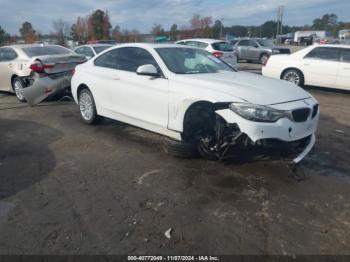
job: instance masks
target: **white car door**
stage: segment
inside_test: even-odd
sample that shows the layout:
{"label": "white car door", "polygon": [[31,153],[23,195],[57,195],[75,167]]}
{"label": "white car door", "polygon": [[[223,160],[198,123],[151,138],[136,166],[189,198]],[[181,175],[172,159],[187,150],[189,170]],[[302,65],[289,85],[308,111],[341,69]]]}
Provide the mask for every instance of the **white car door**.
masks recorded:
{"label": "white car door", "polygon": [[336,87],[339,88],[343,89],[350,90],[350,48],[343,48],[342,51],[342,58],[340,63],[339,66],[338,74],[336,82]]}
{"label": "white car door", "polygon": [[303,58],[301,62],[300,67],[304,75],[306,85],[311,85],[327,87],[335,87],[338,72],[340,57],[340,49],[332,47],[316,47],[311,51]]}
{"label": "white car door", "polygon": [[0,48],[0,90],[5,91],[12,91],[11,80],[14,65],[13,62],[17,57],[17,55],[15,51],[11,48]]}
{"label": "white car door", "polygon": [[[163,127],[167,127],[168,119],[168,80],[163,77],[155,77],[139,75],[135,72],[139,66],[147,64],[153,64],[160,70],[158,65],[152,55],[146,50],[142,48],[132,47],[124,47],[122,48],[114,49],[104,54],[95,60],[95,65],[100,65],[100,59],[104,64],[108,63],[109,67],[114,69],[108,69],[110,76],[107,81],[103,81],[108,91],[109,99],[109,110],[113,112],[117,118],[125,117],[138,122],[141,127],[140,121],[144,123],[145,129],[150,125],[154,125]],[[132,124],[129,120],[128,122]]]}

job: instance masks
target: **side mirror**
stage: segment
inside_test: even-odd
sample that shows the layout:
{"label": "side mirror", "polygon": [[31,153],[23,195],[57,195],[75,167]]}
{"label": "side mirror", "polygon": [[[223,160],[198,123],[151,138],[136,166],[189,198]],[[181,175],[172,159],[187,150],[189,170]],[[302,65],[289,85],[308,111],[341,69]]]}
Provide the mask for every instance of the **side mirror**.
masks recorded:
{"label": "side mirror", "polygon": [[160,74],[154,65],[150,64],[145,64],[147,65],[142,65],[138,67],[136,73],[139,75],[151,76],[155,77],[159,77],[160,75]]}
{"label": "side mirror", "polygon": [[84,57],[88,60],[92,58],[92,56],[86,56]]}
{"label": "side mirror", "polygon": [[260,46],[256,45],[253,47],[257,48]]}

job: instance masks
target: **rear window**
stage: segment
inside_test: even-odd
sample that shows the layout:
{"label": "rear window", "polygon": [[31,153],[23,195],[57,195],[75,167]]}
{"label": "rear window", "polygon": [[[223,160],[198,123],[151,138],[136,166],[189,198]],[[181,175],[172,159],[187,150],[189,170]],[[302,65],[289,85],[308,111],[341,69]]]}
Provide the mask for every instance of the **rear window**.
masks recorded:
{"label": "rear window", "polygon": [[34,47],[27,47],[22,49],[26,54],[29,57],[39,56],[52,55],[70,54],[73,53],[69,50],[65,48],[58,46],[38,46]]}
{"label": "rear window", "polygon": [[214,50],[226,52],[232,52],[233,50],[232,46],[226,42],[216,42],[218,43],[213,43],[212,46]]}
{"label": "rear window", "polygon": [[107,49],[108,48],[112,47],[112,45],[108,45],[110,46],[94,46],[93,49],[95,50],[96,54],[98,54]]}

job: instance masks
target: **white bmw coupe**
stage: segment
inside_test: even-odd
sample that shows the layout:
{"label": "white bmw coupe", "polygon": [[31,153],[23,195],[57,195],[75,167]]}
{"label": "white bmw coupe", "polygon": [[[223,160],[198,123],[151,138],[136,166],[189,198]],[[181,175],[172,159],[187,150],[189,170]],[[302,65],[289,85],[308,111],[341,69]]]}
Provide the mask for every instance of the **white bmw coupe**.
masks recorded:
{"label": "white bmw coupe", "polygon": [[197,154],[209,159],[221,159],[233,154],[238,154],[247,147],[295,148],[294,162],[299,162],[310,151],[314,144],[319,114],[319,104],[309,93],[290,82],[273,79],[250,73],[237,71],[205,50],[170,44],[125,44],[109,49],[83,64],[77,66],[72,79],[72,94],[79,106],[82,120],[89,124],[97,123],[102,116],[120,121],[166,136],[166,152],[181,157],[191,157]]}

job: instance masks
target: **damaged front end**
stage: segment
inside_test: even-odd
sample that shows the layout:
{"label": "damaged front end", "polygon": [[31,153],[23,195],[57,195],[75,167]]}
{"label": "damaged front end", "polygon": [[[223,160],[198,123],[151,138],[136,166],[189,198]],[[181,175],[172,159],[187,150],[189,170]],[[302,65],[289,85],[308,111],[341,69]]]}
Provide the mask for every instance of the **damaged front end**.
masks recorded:
{"label": "damaged front end", "polygon": [[[257,155],[267,155],[273,157],[288,159],[292,159],[292,163],[299,163],[311,150],[315,143],[315,134],[317,127],[319,112],[319,106],[316,100],[311,98],[306,101],[295,101],[276,106],[272,111],[277,119],[270,122],[249,119],[238,114],[229,108],[220,108],[215,111],[215,119],[212,124],[213,127],[210,132],[205,132],[199,139],[199,150],[202,156],[212,159],[223,159],[246,155],[250,156]],[[276,115],[281,112],[280,116]]]}

